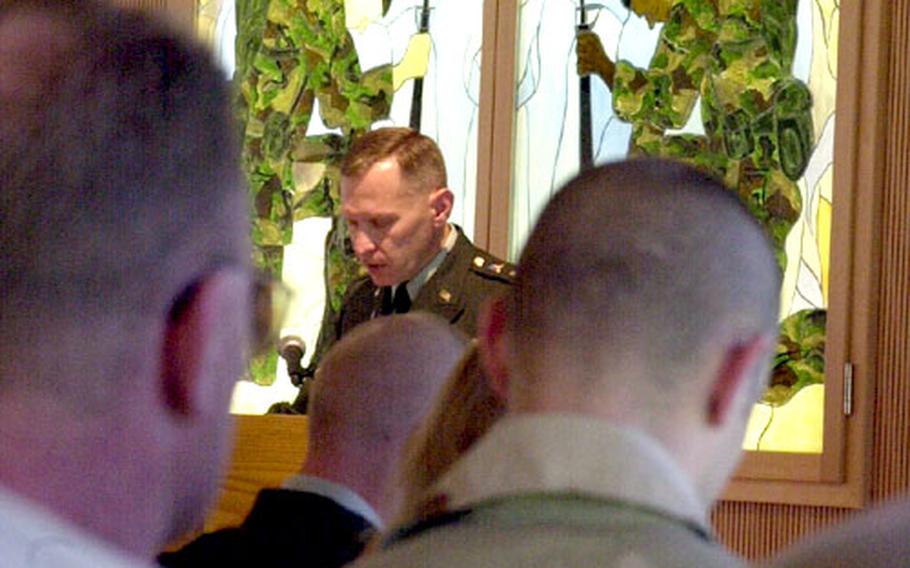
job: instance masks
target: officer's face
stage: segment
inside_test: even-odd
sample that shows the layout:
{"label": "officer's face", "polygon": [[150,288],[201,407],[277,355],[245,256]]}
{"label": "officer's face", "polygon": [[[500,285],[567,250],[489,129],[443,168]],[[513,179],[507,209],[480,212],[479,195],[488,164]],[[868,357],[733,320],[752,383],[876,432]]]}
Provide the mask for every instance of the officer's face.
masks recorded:
{"label": "officer's face", "polygon": [[341,178],[342,214],[347,224],[355,255],[368,272],[371,279],[378,286],[395,285],[412,278],[439,252],[443,235],[452,204],[451,192],[445,187],[430,191],[418,189],[412,182],[403,178],[396,159],[390,158],[377,162],[360,178]]}

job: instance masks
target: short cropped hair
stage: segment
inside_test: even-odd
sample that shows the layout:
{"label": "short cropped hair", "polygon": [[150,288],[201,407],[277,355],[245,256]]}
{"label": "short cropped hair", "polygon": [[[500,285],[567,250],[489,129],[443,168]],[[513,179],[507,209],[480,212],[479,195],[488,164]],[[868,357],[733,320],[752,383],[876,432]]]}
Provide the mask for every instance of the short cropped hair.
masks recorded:
{"label": "short cropped hair", "polygon": [[[125,334],[141,315],[166,313],[180,287],[218,264],[249,261],[238,257],[238,238],[226,239],[227,219],[236,227],[245,197],[238,162],[239,153],[230,113],[228,86],[204,47],[176,37],[166,26],[138,13],[120,11],[91,0],[60,1],[25,0],[0,4],[0,40],[19,49],[0,50],[0,201],[0,249],[4,250],[0,281],[3,297],[0,312],[0,339],[27,345],[25,337],[62,325],[90,328],[95,321],[120,321]],[[46,34],[54,40],[41,45],[22,32]]]}
{"label": "short cropped hair", "polygon": [[365,133],[354,141],[341,166],[341,175],[350,178],[358,178],[365,174],[374,164],[387,158],[394,157],[406,178],[414,182],[419,190],[430,191],[447,186],[447,175],[443,156],[437,144],[430,138],[410,128],[396,127],[385,127]]}
{"label": "short cropped hair", "polygon": [[719,181],[687,165],[652,159],[616,163],[587,170],[561,189],[543,211],[520,258],[515,285],[511,288],[509,329],[514,338],[513,349],[525,373],[532,377],[557,355],[583,378],[593,381],[625,365],[668,380],[676,371],[685,372],[721,328],[732,339],[741,334],[743,341],[760,333],[774,333],[778,316],[780,276],[769,239],[742,202]]}

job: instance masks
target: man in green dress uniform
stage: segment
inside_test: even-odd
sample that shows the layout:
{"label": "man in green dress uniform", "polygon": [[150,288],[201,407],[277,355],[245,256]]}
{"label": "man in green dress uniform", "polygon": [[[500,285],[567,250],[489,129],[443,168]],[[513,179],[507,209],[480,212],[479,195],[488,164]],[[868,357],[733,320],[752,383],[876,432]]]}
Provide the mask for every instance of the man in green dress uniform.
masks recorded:
{"label": "man in green dress uniform", "polygon": [[[447,184],[444,160],[436,142],[412,129],[390,127],[368,132],[356,140],[341,166],[341,212],[346,224],[354,254],[367,274],[352,284],[343,301],[334,325],[324,325],[306,375],[313,373],[322,356],[334,342],[360,323],[384,314],[426,311],[440,316],[470,337],[476,335],[478,313],[485,300],[507,291],[515,275],[514,266],[474,246],[459,227],[449,223],[454,197]],[[306,385],[293,406],[298,413],[305,411]],[[289,411],[285,405],[273,410]]]}
{"label": "man in green dress uniform", "polygon": [[[238,33],[236,43],[237,65],[235,80],[239,93],[236,106],[243,139],[243,165],[249,185],[253,212],[252,232],[255,263],[281,279],[284,247],[291,242],[294,222],[313,217],[330,217],[333,223],[325,242],[326,321],[333,321],[349,283],[358,276],[359,266],[345,246],[347,235],[339,216],[339,166],[352,140],[367,131],[374,122],[388,117],[394,91],[404,80],[424,74],[426,57],[429,43],[425,33],[413,37],[403,58],[397,65],[385,64],[363,71],[347,22],[353,7],[348,0],[244,0],[237,3]],[[253,360],[252,378],[269,383],[275,376],[275,354]],[[310,131],[311,122],[318,119],[332,133],[316,134]],[[382,0],[381,13],[388,11],[390,0]]]}

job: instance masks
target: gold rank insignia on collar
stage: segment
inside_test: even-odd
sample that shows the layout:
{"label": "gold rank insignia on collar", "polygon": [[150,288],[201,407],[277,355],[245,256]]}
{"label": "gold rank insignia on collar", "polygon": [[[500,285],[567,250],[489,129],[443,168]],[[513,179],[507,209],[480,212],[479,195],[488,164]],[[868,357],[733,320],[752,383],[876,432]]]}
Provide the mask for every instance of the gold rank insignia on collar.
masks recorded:
{"label": "gold rank insignia on collar", "polygon": [[508,278],[514,278],[516,275],[516,270],[507,263],[503,262],[498,262],[479,255],[473,258],[472,262],[476,270],[499,276],[504,276]]}
{"label": "gold rank insignia on collar", "polygon": [[452,299],[452,293],[445,289],[441,289],[443,290],[440,290],[438,295],[440,299],[441,300],[445,303],[450,303]]}

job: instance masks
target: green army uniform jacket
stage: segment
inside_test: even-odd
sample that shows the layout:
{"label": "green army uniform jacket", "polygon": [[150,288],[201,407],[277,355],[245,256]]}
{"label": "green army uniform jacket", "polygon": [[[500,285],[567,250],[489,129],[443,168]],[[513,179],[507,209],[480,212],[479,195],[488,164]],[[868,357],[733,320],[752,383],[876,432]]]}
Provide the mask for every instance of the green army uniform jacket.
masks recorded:
{"label": "green army uniform jacket", "polygon": [[[457,226],[458,235],[453,248],[433,275],[420,289],[416,297],[412,300],[411,311],[425,311],[440,316],[470,337],[475,337],[478,313],[483,302],[490,297],[505,292],[511,284],[515,275],[515,267],[474,246]],[[332,343],[360,324],[379,314],[382,302],[382,288],[376,286],[366,276],[353,284],[343,303],[335,328]]]}
{"label": "green army uniform jacket", "polygon": [[[458,226],[454,226],[457,236],[454,246],[437,269],[412,300],[410,311],[423,311],[438,315],[470,337],[476,336],[479,311],[484,301],[497,294],[504,293],[513,282],[515,275],[515,266],[496,257],[474,246]],[[354,282],[346,294],[334,326],[326,326],[322,329],[312,358],[303,375],[311,377],[324,355],[335,342],[352,329],[378,315],[382,304],[382,288],[373,284],[368,276]],[[306,413],[308,383],[304,383],[296,400],[290,405],[282,403],[273,407],[269,412],[292,413]]]}
{"label": "green army uniform jacket", "polygon": [[362,558],[354,568],[380,568],[396,566],[447,567],[513,567],[517,566],[562,567],[702,567],[741,566],[740,562],[712,539],[707,521],[707,505],[702,502],[688,478],[666,451],[648,436],[580,415],[556,414],[505,417],[439,480],[428,498],[427,516],[415,525],[400,530],[387,540],[384,550]]}

